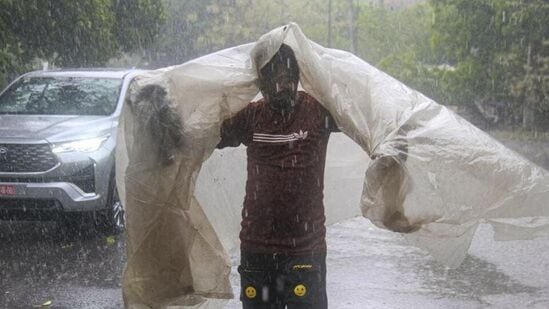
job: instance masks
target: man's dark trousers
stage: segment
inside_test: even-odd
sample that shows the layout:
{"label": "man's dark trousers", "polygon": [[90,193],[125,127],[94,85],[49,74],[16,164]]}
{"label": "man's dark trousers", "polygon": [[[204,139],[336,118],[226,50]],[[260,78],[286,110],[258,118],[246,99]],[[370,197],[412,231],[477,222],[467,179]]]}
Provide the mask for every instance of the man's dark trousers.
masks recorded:
{"label": "man's dark trousers", "polygon": [[290,255],[256,253],[241,251],[241,264],[238,270],[241,277],[241,293],[240,297],[244,309],[327,309],[326,282],[326,254]]}

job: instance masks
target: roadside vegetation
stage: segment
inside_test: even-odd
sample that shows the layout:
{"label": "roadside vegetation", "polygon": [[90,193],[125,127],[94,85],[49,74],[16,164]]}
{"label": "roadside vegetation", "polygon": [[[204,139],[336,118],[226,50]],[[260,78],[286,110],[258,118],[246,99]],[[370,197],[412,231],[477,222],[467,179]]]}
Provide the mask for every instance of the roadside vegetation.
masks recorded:
{"label": "roadside vegetation", "polygon": [[177,64],[212,51],[256,40],[262,33],[289,21],[296,21],[311,39],[323,45],[350,51],[442,104],[451,105],[476,125],[487,130],[517,130],[538,137],[549,130],[549,3],[545,0],[431,0],[427,1],[335,0],[266,1],[262,0],[90,0],[81,1],[61,0],[0,0],[0,87],[22,72],[41,68],[46,61],[50,67],[118,66],[152,68]]}

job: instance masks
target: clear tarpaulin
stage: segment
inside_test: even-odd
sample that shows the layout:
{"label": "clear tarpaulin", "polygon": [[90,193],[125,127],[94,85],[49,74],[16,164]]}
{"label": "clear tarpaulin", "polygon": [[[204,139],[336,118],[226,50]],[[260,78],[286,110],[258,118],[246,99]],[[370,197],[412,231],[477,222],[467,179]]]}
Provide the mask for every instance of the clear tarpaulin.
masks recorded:
{"label": "clear tarpaulin", "polygon": [[428,251],[439,261],[451,267],[459,265],[465,256],[479,222],[492,222],[497,239],[524,239],[549,235],[549,173],[525,160],[455,114],[348,52],[324,48],[307,39],[295,23],[265,33],[257,42],[220,51],[180,65],[144,73],[133,82],[121,119],[117,157],[117,180],[127,217],[127,263],[123,279],[123,290],[126,306],[162,308],[173,305],[215,308],[222,307],[223,301],[203,302],[207,299],[225,299],[233,296],[228,278],[231,267],[228,253],[236,247],[244,188],[246,164],[242,147],[214,152],[222,122],[246,106],[258,94],[256,69],[266,63],[284,42],[295,51],[301,72],[300,85],[328,109],[347,138],[339,133],[332,135],[328,151],[325,205],[329,223],[354,216],[360,212],[379,227],[404,232],[410,242]]}

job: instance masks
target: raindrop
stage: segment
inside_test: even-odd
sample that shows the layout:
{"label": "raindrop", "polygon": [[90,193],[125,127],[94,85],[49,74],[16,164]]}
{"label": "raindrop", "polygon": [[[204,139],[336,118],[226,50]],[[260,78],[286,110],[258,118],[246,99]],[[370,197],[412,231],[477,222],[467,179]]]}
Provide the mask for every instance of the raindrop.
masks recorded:
{"label": "raindrop", "polygon": [[287,68],[290,69],[291,68],[290,59],[291,58],[287,58]]}
{"label": "raindrop", "polygon": [[308,229],[308,222],[305,222],[304,227],[304,229],[307,233]]}
{"label": "raindrop", "polygon": [[263,302],[267,302],[269,299],[269,291],[268,286],[263,286],[262,289],[262,300]]}
{"label": "raindrop", "polygon": [[296,247],[296,243],[295,238],[292,238],[293,247],[295,248]]}

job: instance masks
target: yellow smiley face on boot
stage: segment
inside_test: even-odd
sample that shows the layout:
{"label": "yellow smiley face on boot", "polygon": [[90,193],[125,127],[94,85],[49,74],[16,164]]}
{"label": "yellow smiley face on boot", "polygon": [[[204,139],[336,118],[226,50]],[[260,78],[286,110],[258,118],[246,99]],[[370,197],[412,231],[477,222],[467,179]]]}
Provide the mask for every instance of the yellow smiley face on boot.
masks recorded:
{"label": "yellow smiley face on boot", "polygon": [[299,297],[304,297],[307,292],[307,291],[306,287],[302,284],[299,284],[295,286],[294,290],[294,294]]}
{"label": "yellow smiley face on boot", "polygon": [[252,286],[247,286],[245,290],[245,294],[247,298],[252,299],[256,297],[257,293],[256,289]]}

